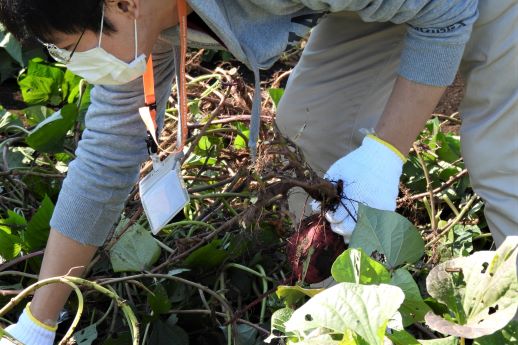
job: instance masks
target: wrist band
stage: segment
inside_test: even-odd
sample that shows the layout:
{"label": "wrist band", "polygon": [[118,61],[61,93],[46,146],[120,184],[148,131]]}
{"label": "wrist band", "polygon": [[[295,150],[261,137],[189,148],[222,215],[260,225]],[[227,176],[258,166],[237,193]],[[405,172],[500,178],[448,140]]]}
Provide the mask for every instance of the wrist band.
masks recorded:
{"label": "wrist band", "polygon": [[35,318],[30,310],[29,305],[30,307],[30,301],[26,306],[25,310],[26,310],[27,315],[32,322],[40,327],[41,327],[49,331],[54,332],[57,330],[58,326],[51,326],[44,323]]}
{"label": "wrist band", "polygon": [[377,136],[375,134],[371,133],[366,136],[380,143],[395,153],[402,161],[404,164],[407,160],[407,158],[395,147],[389,143],[381,139]]}

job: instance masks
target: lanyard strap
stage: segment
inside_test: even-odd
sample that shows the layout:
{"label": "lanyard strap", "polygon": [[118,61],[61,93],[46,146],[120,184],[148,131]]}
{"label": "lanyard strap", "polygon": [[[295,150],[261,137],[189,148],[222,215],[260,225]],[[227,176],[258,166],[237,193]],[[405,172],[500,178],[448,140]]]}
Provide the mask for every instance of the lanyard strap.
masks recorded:
{"label": "lanyard strap", "polygon": [[186,65],[187,43],[187,6],[185,0],[178,0],[177,5],[179,19],[180,51],[180,60],[179,83],[178,87],[179,107],[179,121],[181,125],[181,138],[177,147],[178,152],[182,151],[187,140],[188,129],[187,128],[187,114],[188,110],[187,99],[186,74],[185,76]]}
{"label": "lanyard strap", "polygon": [[149,109],[154,128],[157,129],[156,116],[156,103],[155,90],[154,77],[153,58],[151,54],[147,63],[147,67],[145,72],[143,76],[143,80],[145,100],[145,104]]}
{"label": "lanyard strap", "polygon": [[[177,0],[177,9],[179,22],[180,50],[180,66],[177,72],[179,76],[177,85],[178,93],[179,114],[178,119],[178,136],[176,153],[182,152],[187,140],[187,109],[186,74],[185,76],[187,45],[187,6],[185,0]],[[157,110],[155,90],[153,59],[151,54],[147,63],[147,67],[143,77],[144,94],[146,107],[149,112],[153,124],[146,125],[148,128],[148,138],[146,140],[150,154],[158,153],[158,128],[156,120],[156,108]],[[152,133],[150,130],[150,126],[154,129]]]}

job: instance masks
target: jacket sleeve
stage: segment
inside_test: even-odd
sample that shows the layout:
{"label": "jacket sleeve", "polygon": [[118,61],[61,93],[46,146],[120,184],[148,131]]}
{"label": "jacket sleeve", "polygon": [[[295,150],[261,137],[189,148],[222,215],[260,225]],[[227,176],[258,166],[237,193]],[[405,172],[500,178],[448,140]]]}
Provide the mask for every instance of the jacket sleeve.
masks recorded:
{"label": "jacket sleeve", "polygon": [[465,46],[470,37],[473,25],[478,16],[478,0],[461,0],[457,1],[445,0],[287,0],[294,2],[299,2],[313,10],[337,12],[342,11],[356,11],[364,21],[390,21],[397,24],[406,23],[408,27],[404,49],[402,53],[399,74],[408,79],[419,83],[436,86],[445,86],[452,83],[459,66]]}
{"label": "jacket sleeve", "polygon": [[[64,181],[50,224],[52,228],[80,243],[101,246],[104,242],[114,223],[119,217],[129,193],[138,178],[140,164],[148,158],[146,143],[146,129],[137,110],[144,104],[142,77],[127,84],[119,86],[95,86],[91,93],[91,103],[85,118],[85,129],[76,151],[76,159],[70,163],[67,176]],[[159,40],[153,50],[157,103],[158,122],[162,124],[166,104],[170,91],[174,73],[174,64],[172,44]]]}

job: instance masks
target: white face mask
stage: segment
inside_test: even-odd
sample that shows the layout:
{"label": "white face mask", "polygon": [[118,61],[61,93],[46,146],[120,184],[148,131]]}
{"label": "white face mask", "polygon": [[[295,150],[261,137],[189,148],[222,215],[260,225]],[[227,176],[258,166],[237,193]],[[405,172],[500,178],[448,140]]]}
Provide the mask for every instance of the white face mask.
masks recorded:
{"label": "white face mask", "polygon": [[[138,57],[138,43],[137,24],[135,19],[134,40],[135,38],[135,58],[130,64],[123,61],[101,48],[104,19],[104,9],[103,7],[98,47],[82,52],[75,52],[67,64],[67,68],[75,74],[83,78],[91,84],[112,85],[118,85],[125,84],[143,75],[146,69],[146,57],[143,53]],[[56,49],[56,52],[62,56],[71,53],[67,51],[53,46],[52,49]]]}

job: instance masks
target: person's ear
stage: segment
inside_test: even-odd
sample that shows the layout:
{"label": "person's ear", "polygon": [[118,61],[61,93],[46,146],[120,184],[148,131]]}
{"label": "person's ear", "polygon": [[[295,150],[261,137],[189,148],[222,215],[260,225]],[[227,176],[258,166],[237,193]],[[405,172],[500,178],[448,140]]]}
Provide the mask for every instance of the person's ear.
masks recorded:
{"label": "person's ear", "polygon": [[118,15],[122,15],[134,19],[138,18],[140,13],[140,0],[106,0],[106,6],[112,11]]}

